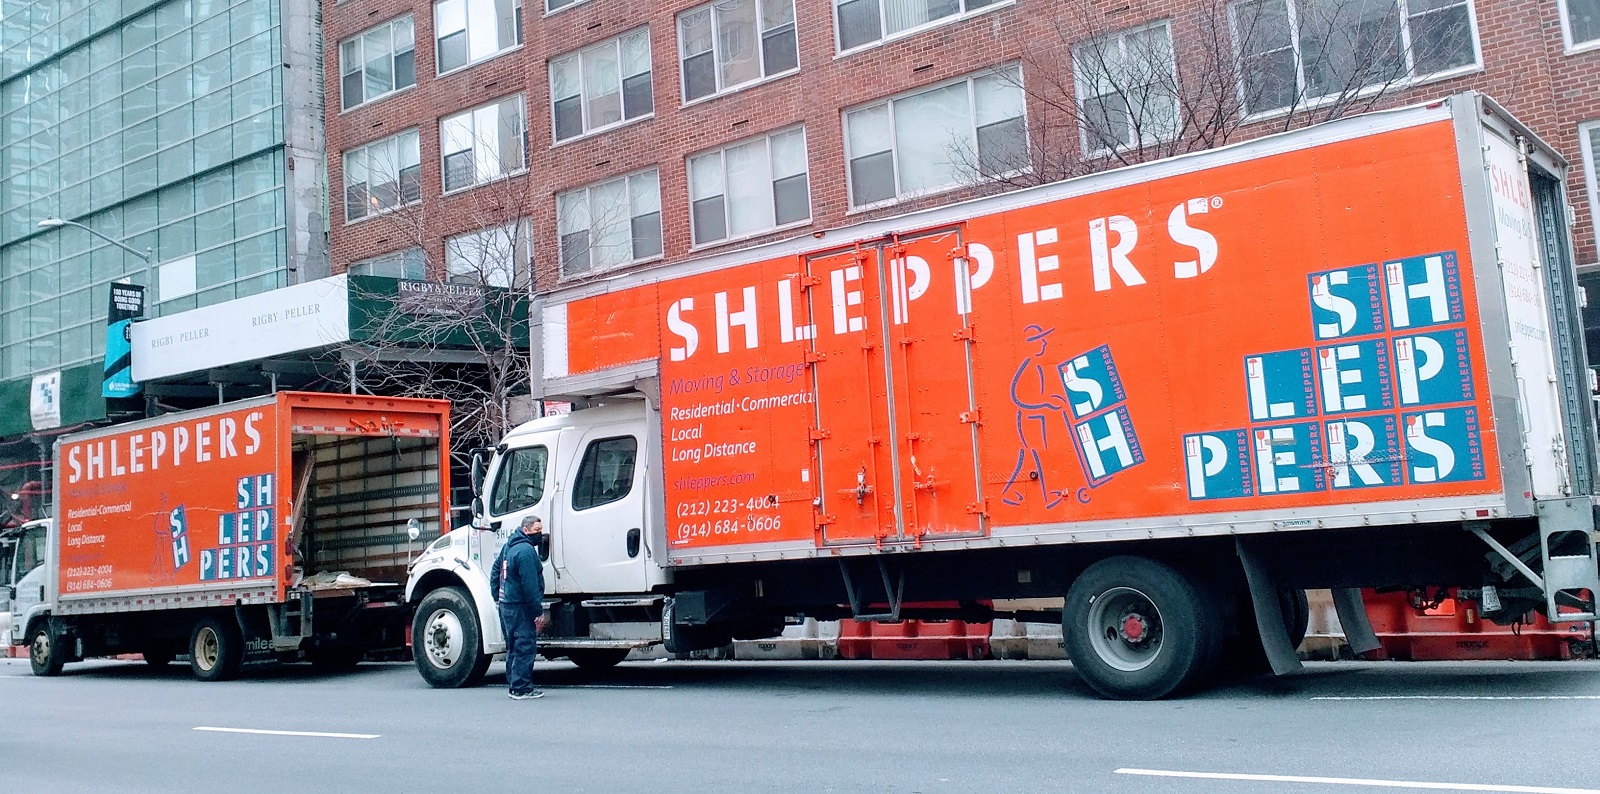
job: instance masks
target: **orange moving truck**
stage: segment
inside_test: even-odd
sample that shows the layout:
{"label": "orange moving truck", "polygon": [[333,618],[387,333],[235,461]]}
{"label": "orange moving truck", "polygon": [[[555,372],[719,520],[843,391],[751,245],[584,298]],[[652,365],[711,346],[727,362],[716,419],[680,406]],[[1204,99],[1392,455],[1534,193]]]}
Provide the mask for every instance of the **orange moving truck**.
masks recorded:
{"label": "orange moving truck", "polygon": [[[1488,99],[1468,92],[1434,104],[1368,114],[1237,145],[557,289],[542,301],[539,351],[545,396],[573,400],[580,410],[519,427],[489,456],[475,521],[505,531],[533,513],[550,528],[551,629],[540,650],[599,667],[650,641],[683,650],[772,635],[797,616],[990,619],[990,599],[1061,598],[1065,643],[1081,677],[1108,697],[1155,698],[1200,684],[1220,663],[1294,668],[1293,638],[1305,630],[1304,588],[1333,588],[1359,651],[1373,646],[1356,587],[1454,589],[1480,601],[1484,616],[1509,622],[1533,609],[1592,621],[1599,584],[1594,538],[1595,432],[1566,206],[1565,162]],[[463,530],[420,559],[410,582],[419,670],[441,687],[471,682],[500,637],[476,573],[452,561],[488,533]],[[914,604],[960,603],[943,612]]]}
{"label": "orange moving truck", "polygon": [[46,563],[13,587],[12,642],[28,644],[34,673],[55,675],[65,663],[93,656],[138,653],[157,666],[187,654],[195,676],[209,681],[231,677],[247,664],[305,659],[335,667],[354,665],[369,651],[404,648],[407,607],[400,595],[413,542],[422,533],[439,534],[447,505],[448,402],[284,392],[66,436],[55,445],[55,515],[47,537]]}

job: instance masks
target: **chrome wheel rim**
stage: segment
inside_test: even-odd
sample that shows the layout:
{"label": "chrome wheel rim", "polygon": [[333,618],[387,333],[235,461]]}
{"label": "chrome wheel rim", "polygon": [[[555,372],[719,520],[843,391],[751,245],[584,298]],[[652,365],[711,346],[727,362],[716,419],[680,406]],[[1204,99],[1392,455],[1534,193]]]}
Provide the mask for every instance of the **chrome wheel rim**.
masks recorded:
{"label": "chrome wheel rim", "polygon": [[51,655],[51,641],[48,632],[40,631],[35,636],[30,648],[33,662],[41,666],[47,664]]}
{"label": "chrome wheel rim", "polygon": [[1149,667],[1161,653],[1164,630],[1160,613],[1150,598],[1139,590],[1126,587],[1115,587],[1101,594],[1091,603],[1088,619],[1088,635],[1091,645],[1099,658],[1111,667],[1124,672],[1135,672]]}
{"label": "chrome wheel rim", "polygon": [[437,668],[446,669],[451,667],[460,660],[464,645],[464,631],[460,620],[452,610],[442,608],[435,611],[428,617],[423,634],[423,644],[428,660]]}

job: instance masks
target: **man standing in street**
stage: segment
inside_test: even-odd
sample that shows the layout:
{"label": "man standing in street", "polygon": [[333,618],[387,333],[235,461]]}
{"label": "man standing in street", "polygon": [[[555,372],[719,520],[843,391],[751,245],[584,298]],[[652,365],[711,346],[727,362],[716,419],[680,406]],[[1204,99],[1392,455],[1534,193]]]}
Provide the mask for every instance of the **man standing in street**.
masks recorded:
{"label": "man standing in street", "polygon": [[515,700],[537,699],[544,693],[533,688],[532,674],[536,650],[537,633],[546,623],[542,605],[544,590],[539,542],[543,533],[542,520],[535,516],[528,516],[504,546],[495,562],[491,579],[492,593],[497,603],[506,644],[506,669],[511,698]]}

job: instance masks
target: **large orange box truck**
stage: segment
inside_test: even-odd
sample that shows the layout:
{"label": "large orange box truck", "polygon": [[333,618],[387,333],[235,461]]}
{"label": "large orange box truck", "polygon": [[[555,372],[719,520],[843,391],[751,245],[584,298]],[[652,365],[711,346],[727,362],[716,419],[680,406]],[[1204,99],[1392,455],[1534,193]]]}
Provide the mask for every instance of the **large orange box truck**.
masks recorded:
{"label": "large orange box truck", "polygon": [[54,675],[69,661],[134,652],[161,666],[185,654],[195,675],[204,680],[226,679],[247,665],[305,659],[336,668],[356,664],[371,650],[404,650],[408,608],[402,597],[407,564],[418,536],[439,536],[447,512],[449,405],[440,401],[285,392],[66,436],[55,444],[55,513],[45,532],[46,562],[12,585],[12,642],[27,645],[34,673]]}
{"label": "large orange box truck", "polygon": [[[566,284],[544,297],[539,323],[541,390],[579,409],[519,427],[486,456],[474,528],[440,539],[411,572],[418,670],[439,687],[470,683],[502,645],[481,568],[456,561],[492,558],[498,536],[537,514],[549,529],[551,624],[540,650],[598,668],[651,641],[683,651],[774,635],[795,618],[993,618],[991,599],[1061,598],[1065,641],[1078,675],[1107,697],[1154,698],[1197,686],[1221,663],[1294,668],[1293,637],[1305,630],[1304,588],[1333,588],[1358,650],[1374,648],[1357,587],[1444,589],[1479,600],[1484,616],[1509,622],[1531,610],[1592,621],[1599,584],[1594,540],[1595,428],[1566,205],[1566,163],[1490,100],[1469,92],[1435,103],[1354,117],[1227,147],[636,272]],[[913,604],[956,602],[942,613]]]}

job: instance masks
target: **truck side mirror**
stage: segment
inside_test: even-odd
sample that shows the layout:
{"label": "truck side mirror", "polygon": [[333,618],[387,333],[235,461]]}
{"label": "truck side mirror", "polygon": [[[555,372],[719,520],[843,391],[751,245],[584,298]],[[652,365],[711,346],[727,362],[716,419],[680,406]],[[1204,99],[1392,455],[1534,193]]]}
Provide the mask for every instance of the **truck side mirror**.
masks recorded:
{"label": "truck side mirror", "polygon": [[488,529],[484,513],[484,504],[482,498],[475,496],[471,503],[471,507],[472,525],[474,529]]}
{"label": "truck side mirror", "polygon": [[493,451],[492,449],[479,447],[471,450],[471,485],[474,496],[478,496],[482,494],[489,458]]}
{"label": "truck side mirror", "polygon": [[412,518],[407,521],[407,533],[408,537],[411,541],[415,541],[419,539],[421,534],[421,522],[416,518]]}

